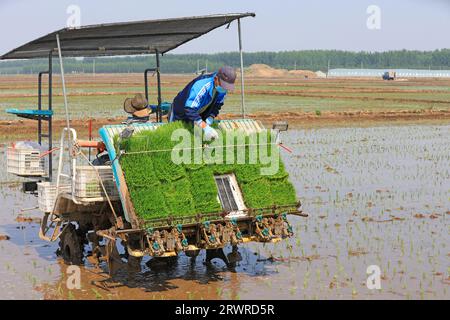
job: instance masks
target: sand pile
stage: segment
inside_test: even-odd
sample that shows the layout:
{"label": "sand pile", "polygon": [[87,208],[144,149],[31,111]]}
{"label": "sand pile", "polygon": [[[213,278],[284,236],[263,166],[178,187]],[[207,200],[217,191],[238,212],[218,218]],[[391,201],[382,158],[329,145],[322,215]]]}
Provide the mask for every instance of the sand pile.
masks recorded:
{"label": "sand pile", "polygon": [[270,78],[270,77],[274,78],[279,77],[290,77],[309,78],[313,78],[317,77],[313,71],[305,70],[291,70],[291,71],[284,69],[276,69],[264,64],[254,64],[249,67],[245,69],[245,75],[251,77],[265,77]]}
{"label": "sand pile", "polygon": [[282,77],[287,75],[287,70],[281,69],[276,69],[264,64],[253,64],[245,70],[246,74],[246,75],[256,77]]}
{"label": "sand pile", "polygon": [[317,76],[315,72],[308,70],[292,70],[288,72],[289,75],[298,77],[309,78],[316,78]]}

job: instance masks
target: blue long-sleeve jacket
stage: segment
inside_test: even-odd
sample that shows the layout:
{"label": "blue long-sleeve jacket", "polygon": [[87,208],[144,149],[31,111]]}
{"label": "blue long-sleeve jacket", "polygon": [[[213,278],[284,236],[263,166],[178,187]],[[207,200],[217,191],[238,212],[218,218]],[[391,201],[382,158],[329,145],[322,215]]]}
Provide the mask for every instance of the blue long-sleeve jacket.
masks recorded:
{"label": "blue long-sleeve jacket", "polygon": [[170,121],[183,120],[193,122],[203,119],[204,120],[210,116],[215,117],[219,114],[221,107],[223,106],[226,93],[218,94],[214,88],[214,78],[217,73],[211,73],[213,74],[202,75],[191,81],[175,98],[173,102],[172,113]]}

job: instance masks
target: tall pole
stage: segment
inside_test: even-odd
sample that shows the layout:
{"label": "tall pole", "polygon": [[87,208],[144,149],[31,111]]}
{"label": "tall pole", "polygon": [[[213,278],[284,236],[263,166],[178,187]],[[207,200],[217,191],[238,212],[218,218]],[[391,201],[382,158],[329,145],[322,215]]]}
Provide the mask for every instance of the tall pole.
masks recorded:
{"label": "tall pole", "polygon": [[[52,110],[52,87],[53,79],[52,81],[53,73],[53,56],[52,58],[53,51],[49,51],[48,70],[48,110]],[[52,150],[53,138],[53,130],[52,125],[53,115],[50,115],[48,121],[48,131],[49,151]],[[49,181],[52,181],[53,160],[53,156],[51,152],[49,154],[49,167],[48,165],[49,171]]]}
{"label": "tall pole", "polygon": [[238,25],[239,45],[240,56],[241,74],[241,101],[242,117],[245,118],[245,107],[244,88],[244,69],[243,56],[242,41],[241,26],[241,22],[239,18],[238,20]]}
{"label": "tall pole", "polygon": [[[89,141],[92,141],[92,118],[90,117],[88,121],[88,131]],[[91,160],[91,148],[89,148],[89,150],[88,157],[90,163]]]}
{"label": "tall pole", "polygon": [[[71,160],[70,163],[70,175],[71,179],[73,177],[75,173],[74,172],[75,168],[74,163],[75,160],[72,153],[73,150],[71,145],[70,144],[71,131],[70,130],[70,122],[68,109],[67,96],[66,88],[65,83],[65,78],[63,64],[61,48],[59,36],[59,34],[56,34],[56,36],[58,51],[60,66],[62,85],[63,92],[64,102],[66,117],[67,139],[67,143],[69,150],[69,156]],[[60,178],[58,175],[57,180],[57,187],[60,187],[59,186],[58,182]],[[59,147],[63,149],[63,145]]]}
{"label": "tall pole", "polygon": [[160,71],[160,60],[159,53],[160,52],[156,51],[156,68],[157,82],[158,102],[157,112],[157,116],[156,118],[157,122],[162,122],[162,118],[161,105],[162,104],[161,91]]}
{"label": "tall pole", "polygon": [[59,34],[56,34],[56,36],[58,51],[60,65],[62,84],[63,94],[64,98],[64,102],[66,117],[66,125],[69,130],[70,128],[70,124],[68,108],[67,97],[66,91],[65,80],[63,64],[61,49],[60,43]]}
{"label": "tall pole", "polygon": [[[42,108],[42,74],[44,73],[40,72],[38,75],[38,110],[41,110]],[[42,140],[42,135],[41,137],[42,127],[42,117],[39,117],[38,120],[38,144],[40,144],[41,146]]]}

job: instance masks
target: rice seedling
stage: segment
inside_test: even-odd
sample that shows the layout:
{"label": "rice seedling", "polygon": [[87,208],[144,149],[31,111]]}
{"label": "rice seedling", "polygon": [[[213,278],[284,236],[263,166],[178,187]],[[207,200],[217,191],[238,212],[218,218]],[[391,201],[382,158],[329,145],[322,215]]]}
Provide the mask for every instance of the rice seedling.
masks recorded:
{"label": "rice seedling", "polygon": [[98,300],[102,300],[104,299],[100,292],[94,288],[91,289],[94,294],[96,299]]}
{"label": "rice seedling", "polygon": [[[276,205],[290,205],[294,207],[297,200],[295,189],[288,179],[288,175],[281,160],[279,170],[273,175],[265,176],[261,174],[262,163],[259,158],[257,164],[252,164],[248,161],[242,164],[210,164],[205,160],[198,164],[187,164],[177,165],[171,159],[171,152],[176,146],[176,142],[171,141],[171,134],[178,129],[184,129],[191,134],[192,139],[194,135],[192,126],[179,122],[174,122],[154,130],[141,132],[121,142],[119,147],[118,137],[116,140],[116,147],[125,150],[125,154],[121,156],[120,160],[135,209],[136,213],[141,217],[145,219],[168,216],[189,216],[197,213],[220,212],[221,208],[217,198],[217,189],[213,175],[229,173],[235,173],[237,180],[242,192],[245,203],[248,208],[264,208]],[[196,148],[188,151],[194,160]],[[245,147],[245,158],[249,159],[249,148]],[[246,147],[251,141],[251,137],[245,137]]]}

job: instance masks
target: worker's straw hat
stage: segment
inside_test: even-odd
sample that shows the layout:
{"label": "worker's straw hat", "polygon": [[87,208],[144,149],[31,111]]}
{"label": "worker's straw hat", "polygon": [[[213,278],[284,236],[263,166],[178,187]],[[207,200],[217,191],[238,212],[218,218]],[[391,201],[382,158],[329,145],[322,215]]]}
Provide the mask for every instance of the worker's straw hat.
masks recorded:
{"label": "worker's straw hat", "polygon": [[134,98],[129,98],[125,99],[124,104],[124,111],[133,115],[133,116],[140,117],[148,116],[150,112],[150,111],[147,107],[148,103],[146,99],[143,94],[139,93],[137,94],[136,94]]}

